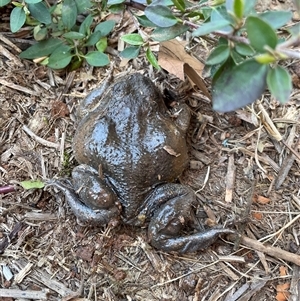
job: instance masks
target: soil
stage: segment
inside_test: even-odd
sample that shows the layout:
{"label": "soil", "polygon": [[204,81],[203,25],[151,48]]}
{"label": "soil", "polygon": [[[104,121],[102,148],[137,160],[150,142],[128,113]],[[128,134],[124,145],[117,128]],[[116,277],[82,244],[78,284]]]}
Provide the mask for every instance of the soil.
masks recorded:
{"label": "soil", "polygon": [[[130,62],[120,62],[120,58],[111,54],[115,76],[139,71],[154,80],[160,89],[166,88],[175,90],[179,99],[188,103],[193,113],[193,119],[187,139],[190,147],[190,166],[178,180],[194,189],[199,203],[196,214],[199,224],[209,228],[215,225],[228,226],[236,230],[239,236],[223,236],[208,249],[190,254],[167,253],[154,249],[147,243],[147,230],[124,225],[99,227],[78,224],[62,194],[50,187],[35,189],[23,189],[22,181],[35,180],[43,181],[57,177],[68,177],[73,167],[77,165],[72,153],[72,138],[76,129],[76,109],[78,102],[105,79],[111,67],[95,68],[85,65],[78,70],[71,72],[50,70],[45,67],[18,58],[15,49],[1,37],[0,42],[0,213],[0,301],[21,300],[115,300],[162,300],[166,301],[177,300],[187,301],[207,300],[238,301],[275,300],[300,300],[300,223],[300,136],[300,74],[299,61],[288,61],[288,67],[293,77],[293,90],[289,103],[281,105],[266,91],[261,102],[232,113],[220,114],[212,110],[211,102],[198,90],[191,88],[187,82],[181,82],[174,76],[164,71],[153,71],[142,55]],[[282,136],[282,141],[277,141],[274,132],[266,130],[267,124],[262,117],[263,110]],[[193,50],[197,56],[207,56],[208,50],[199,44]],[[6,27],[5,37],[15,45],[19,44]],[[210,88],[210,81],[206,78],[206,85]],[[275,0],[270,5],[280,5]]]}

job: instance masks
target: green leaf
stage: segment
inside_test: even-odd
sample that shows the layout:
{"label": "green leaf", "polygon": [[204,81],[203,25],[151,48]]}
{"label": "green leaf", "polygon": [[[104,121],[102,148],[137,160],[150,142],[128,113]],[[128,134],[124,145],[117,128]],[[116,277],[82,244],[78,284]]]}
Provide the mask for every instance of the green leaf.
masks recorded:
{"label": "green leaf", "polygon": [[209,65],[215,65],[219,64],[223,62],[228,58],[230,53],[230,49],[228,45],[220,45],[213,49],[206,61],[206,64]]}
{"label": "green leaf", "polygon": [[92,7],[92,4],[90,0],[75,0],[76,5],[78,14],[81,14],[85,12],[90,8]]}
{"label": "green leaf", "polygon": [[276,29],[280,28],[290,21],[292,17],[292,12],[290,11],[267,11],[258,15],[258,17],[265,21],[267,23],[274,29],[276,30]]}
{"label": "green leaf", "polygon": [[245,0],[234,0],[233,5],[233,11],[235,15],[238,19],[242,19],[244,12],[244,5]]}
{"label": "green leaf", "polygon": [[135,15],[135,16],[140,24],[144,27],[151,27],[149,28],[153,27],[151,28],[157,27],[154,23],[149,20],[145,15],[140,15],[142,16]]}
{"label": "green leaf", "polygon": [[123,3],[126,1],[124,0],[108,0],[107,3],[108,6],[110,6]]}
{"label": "green leaf", "polygon": [[213,106],[214,110],[221,112],[229,112],[245,106],[253,102],[258,98],[259,98],[264,91],[266,86],[266,78],[268,69],[268,65],[262,65],[258,63],[253,59],[245,61],[239,65],[234,65],[230,59],[224,63],[220,69],[214,76],[212,90]]}
{"label": "green leaf", "polygon": [[34,29],[33,33],[34,37],[34,38],[36,41],[40,41],[44,40],[47,36],[48,32],[48,28],[46,27],[42,27],[40,23],[39,25],[35,26]]}
{"label": "green leaf", "polygon": [[65,27],[69,30],[73,29],[72,28],[76,23],[77,13],[77,9],[76,2],[73,0],[65,0],[63,1],[62,10],[62,21]]}
{"label": "green leaf", "polygon": [[41,2],[43,0],[25,0],[25,3],[29,4],[33,4]]}
{"label": "green leaf", "polygon": [[50,38],[50,39],[43,41],[37,43],[27,49],[20,54],[20,58],[27,59],[32,59],[41,57],[46,56],[50,54],[57,48],[61,46],[63,42],[61,40],[53,38]]}
{"label": "green leaf", "polygon": [[70,63],[73,56],[71,53],[71,47],[66,45],[61,45],[61,46],[54,50],[50,56],[48,62],[47,66],[53,69],[60,69],[64,68]]}
{"label": "green leaf", "polygon": [[248,16],[249,14],[254,12],[255,10],[256,0],[245,0],[244,7],[244,16]]}
{"label": "green leaf", "polygon": [[103,22],[102,22],[96,26],[95,31],[94,29],[95,33],[97,31],[101,32],[102,36],[102,37],[106,36],[111,32],[114,27],[116,22],[112,20],[108,20]]}
{"label": "green leaf", "polygon": [[201,26],[192,33],[192,36],[201,36],[206,35],[212,32],[217,31],[228,25],[230,25],[230,23],[229,21],[224,19],[224,20],[210,22],[202,24]]}
{"label": "green leaf", "polygon": [[127,59],[131,59],[135,58],[139,55],[140,49],[140,47],[134,46],[128,46],[130,47],[126,47],[123,51],[120,52],[120,56]]}
{"label": "green leaf", "polygon": [[153,40],[161,42],[164,41],[170,40],[182,34],[188,30],[189,30],[189,27],[187,25],[183,25],[179,23],[167,28],[163,28],[159,27],[157,28],[152,32],[151,37]]}
{"label": "green leaf", "polygon": [[40,2],[38,3],[32,4],[28,4],[28,8],[30,12],[31,16],[40,22],[44,24],[51,24],[52,20],[51,15],[49,11],[44,2]]}
{"label": "green leaf", "polygon": [[91,46],[96,44],[100,39],[101,38],[103,37],[102,33],[99,31],[97,31],[92,34],[90,36],[84,45],[87,46]]}
{"label": "green leaf", "polygon": [[235,63],[237,65],[241,63],[246,59],[243,57],[233,49],[232,48],[230,55],[231,53],[231,57]]}
{"label": "green leaf", "polygon": [[12,11],[10,17],[10,28],[12,33],[17,32],[24,24],[26,19],[26,15],[24,9],[21,7],[15,7]]}
{"label": "green leaf", "polygon": [[154,6],[158,5],[167,6],[171,6],[173,5],[173,1],[171,0],[155,0],[153,1],[152,1],[151,5],[156,5]]}
{"label": "green leaf", "polygon": [[128,34],[121,36],[121,38],[120,39],[127,43],[131,45],[138,46],[142,45],[144,43],[143,39],[140,34]]}
{"label": "green leaf", "polygon": [[288,33],[289,32],[294,36],[300,36],[300,22],[298,23],[297,23],[294,25],[288,28],[287,29]]}
{"label": "green leaf", "polygon": [[287,70],[280,66],[277,66],[273,69],[269,70],[267,77],[267,81],[268,87],[272,95],[282,104],[286,103],[289,99],[290,95],[292,91],[292,80],[290,75]]}
{"label": "green leaf", "polygon": [[23,188],[27,190],[32,189],[39,189],[44,188],[45,185],[44,182],[43,182],[39,180],[34,181],[32,180],[27,180],[29,181],[24,181],[20,182],[20,184]]}
{"label": "green leaf", "polygon": [[93,20],[93,19],[92,15],[88,15],[85,19],[81,24],[79,29],[79,33],[84,34],[82,35],[86,35],[89,34],[91,30],[90,28],[92,24]]}
{"label": "green leaf", "polygon": [[264,52],[265,51],[264,46],[268,46],[274,50],[277,44],[277,37],[276,33],[269,24],[262,20],[258,17],[253,16],[249,16],[246,20],[246,28],[250,42],[251,46],[255,49],[260,52]]}
{"label": "green leaf", "polygon": [[185,1],[183,0],[172,0],[172,1],[176,7],[176,8],[182,12],[186,11],[185,10]]}
{"label": "green leaf", "polygon": [[9,0],[0,0],[0,7],[2,7],[6,5],[11,1]]}
{"label": "green leaf", "polygon": [[154,67],[158,70],[160,70],[161,69],[156,58],[150,48],[151,47],[149,47],[146,52],[146,57],[153,67]]}
{"label": "green leaf", "polygon": [[85,35],[81,33],[73,31],[69,31],[71,32],[68,32],[64,34],[63,35],[64,38],[72,40],[80,40],[86,37],[85,36]]}
{"label": "green leaf", "polygon": [[125,7],[125,6],[122,2],[121,4],[117,4],[109,6],[109,9],[110,13],[117,14],[124,11]]}
{"label": "green leaf", "polygon": [[249,45],[248,45],[241,43],[236,43],[235,45],[235,49],[240,55],[245,56],[251,56],[255,54],[255,52],[253,48]]}
{"label": "green leaf", "polygon": [[107,37],[103,37],[96,43],[96,47],[99,52],[104,52],[106,50],[107,46]]}
{"label": "green leaf", "polygon": [[255,60],[261,64],[268,64],[273,63],[277,60],[276,57],[275,57],[271,54],[267,53],[263,53],[263,54],[256,55],[254,58]]}
{"label": "green leaf", "polygon": [[96,51],[92,51],[94,52],[90,52],[86,55],[85,56],[86,61],[92,66],[101,67],[109,64],[109,59],[107,55],[103,53]]}
{"label": "green leaf", "polygon": [[148,19],[158,26],[161,27],[169,27],[174,25],[178,22],[177,17],[173,16],[172,12],[168,7],[161,5],[151,5],[147,6],[144,12]]}

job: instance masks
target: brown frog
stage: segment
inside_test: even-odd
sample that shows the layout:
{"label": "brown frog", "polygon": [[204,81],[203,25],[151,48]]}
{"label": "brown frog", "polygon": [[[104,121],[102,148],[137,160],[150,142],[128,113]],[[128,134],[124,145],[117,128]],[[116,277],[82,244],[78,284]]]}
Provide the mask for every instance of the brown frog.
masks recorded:
{"label": "brown frog", "polygon": [[189,125],[190,115],[188,107],[184,104],[177,107],[177,111],[171,115],[165,104],[163,96],[149,78],[137,73],[122,78],[105,91],[103,87],[95,90],[81,103],[78,114],[82,119],[77,128],[74,139],[73,148],[76,160],[81,164],[72,171],[72,185],[67,185],[61,181],[55,181],[51,184],[63,191],[71,208],[80,221],[102,225],[121,218],[124,223],[136,226],[142,226],[148,223],[148,234],[151,245],[159,249],[167,251],[190,252],[205,248],[215,241],[219,234],[233,232],[228,229],[215,228],[203,231],[195,231],[191,234],[182,236],[182,230],[189,226],[194,228],[192,211],[197,205],[195,193],[191,188],[174,182],[181,174],[188,164],[188,153],[185,134]]}

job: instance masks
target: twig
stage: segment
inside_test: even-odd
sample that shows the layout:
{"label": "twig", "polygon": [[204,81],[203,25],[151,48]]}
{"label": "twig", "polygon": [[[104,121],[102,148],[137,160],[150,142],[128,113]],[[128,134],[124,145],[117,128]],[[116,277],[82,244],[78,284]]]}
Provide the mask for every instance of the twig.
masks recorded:
{"label": "twig", "polygon": [[4,194],[8,193],[13,192],[16,190],[14,186],[10,185],[5,185],[7,186],[1,186],[0,189],[0,194]]}
{"label": "twig", "polygon": [[23,125],[23,130],[31,137],[39,143],[47,147],[58,149],[59,149],[60,145],[59,144],[48,141],[38,136],[30,130],[27,126]]}
{"label": "twig", "polygon": [[16,289],[0,289],[0,295],[1,297],[5,297],[19,299],[28,299],[45,300],[49,299],[47,297],[49,293],[49,290],[36,291],[32,290],[33,291],[25,290],[27,291]]}

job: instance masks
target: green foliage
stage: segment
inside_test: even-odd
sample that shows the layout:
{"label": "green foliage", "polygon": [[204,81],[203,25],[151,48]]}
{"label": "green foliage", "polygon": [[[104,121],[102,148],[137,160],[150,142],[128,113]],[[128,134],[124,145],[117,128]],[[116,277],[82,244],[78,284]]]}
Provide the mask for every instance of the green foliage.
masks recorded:
{"label": "green foliage", "polygon": [[[256,0],[216,0],[212,1],[202,0],[195,7],[195,3],[188,0],[149,0],[147,5],[139,5],[141,11],[130,12],[135,19],[136,31],[121,36],[126,48],[120,52],[120,56],[127,59],[133,59],[143,54],[146,58],[156,69],[160,68],[156,58],[150,47],[152,41],[162,42],[173,39],[190,31],[193,38],[205,38],[211,34],[218,39],[206,61],[207,68],[211,69],[212,79],[213,108],[223,112],[231,111],[254,102],[264,91],[267,86],[273,96],[283,104],[288,100],[292,87],[291,77],[284,67],[279,66],[281,59],[297,58],[297,54],[293,57],[291,49],[285,47],[300,45],[300,24],[286,27],[292,17],[292,13],[288,11],[269,11],[257,13],[255,10]],[[124,0],[107,0],[92,2],[95,0],[63,0],[51,6],[44,0],[25,0],[13,3],[14,7],[11,13],[10,21],[11,31],[16,32],[24,26],[32,26],[34,39],[38,42],[21,53],[21,58],[38,59],[43,64],[55,69],[60,69],[68,66],[71,71],[80,67],[83,61],[95,66],[104,66],[109,64],[109,59],[105,52],[108,42],[107,36],[112,32],[116,22],[109,20],[95,24],[96,17],[102,16],[130,8],[131,4]],[[292,42],[284,41],[277,31],[279,29],[280,33],[287,32]],[[0,0],[0,7],[9,4],[9,0]],[[300,0],[295,0],[296,6],[300,14]],[[101,6],[101,15],[97,14]]]}
{"label": "green foliage", "polygon": [[[38,59],[43,64],[54,69],[61,69],[68,66],[72,70],[78,68],[84,60],[94,66],[103,66],[109,64],[109,58],[104,52],[107,47],[107,37],[111,32],[115,25],[115,21],[104,21],[95,26],[94,20],[94,16],[91,11],[79,25],[76,21],[80,13],[88,13],[92,5],[91,0],[65,0],[58,4],[49,7],[44,0],[26,0],[23,2],[13,2],[14,7],[11,13],[10,20],[11,32],[17,32],[24,24],[32,26],[33,30],[33,35],[37,43],[27,49],[20,54],[20,58],[31,59]],[[8,4],[2,0],[1,6]]]}

